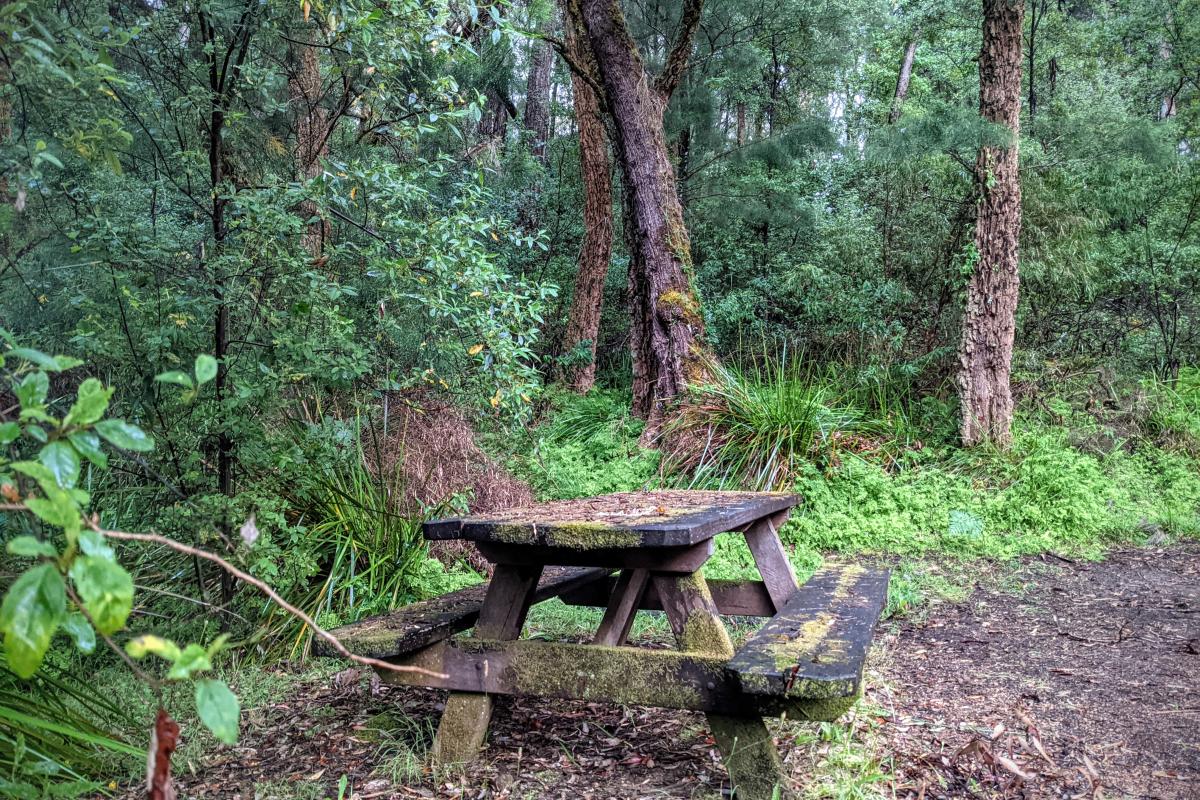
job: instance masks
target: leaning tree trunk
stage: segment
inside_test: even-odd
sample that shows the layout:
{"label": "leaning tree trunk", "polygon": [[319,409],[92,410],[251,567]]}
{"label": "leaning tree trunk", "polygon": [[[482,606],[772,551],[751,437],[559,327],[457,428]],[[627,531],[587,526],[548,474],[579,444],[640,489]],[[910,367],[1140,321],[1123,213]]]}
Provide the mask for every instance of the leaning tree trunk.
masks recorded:
{"label": "leaning tree trunk", "polygon": [[[610,261],[613,234],[611,177],[606,130],[601,115],[599,99],[589,82],[572,71],[575,114],[579,130],[580,169],[584,198],[584,234],[564,347],[569,352],[586,342],[589,350],[589,361],[574,368],[567,381],[576,392],[585,393],[595,384],[596,351],[602,307],[604,285]],[[580,61],[589,61],[590,57],[568,26],[567,46]]]}
{"label": "leaning tree trunk", "polygon": [[678,197],[663,125],[664,106],[684,70],[699,16],[699,1],[686,4],[682,32],[662,74],[652,85],[620,7],[614,0],[571,0],[572,10],[580,14],[595,62],[613,124],[614,143],[625,183],[630,262],[629,281],[633,367],[633,413],[648,420],[644,440],[654,437],[660,430],[668,404],[706,376],[709,356],[704,340],[704,327],[693,282],[690,242]]}
{"label": "leaning tree trunk", "polygon": [[1010,377],[1018,293],[1018,244],[1021,221],[1021,193],[1018,170],[1021,87],[1023,0],[984,0],[983,42],[979,61],[981,114],[986,121],[1007,127],[1011,139],[1002,145],[987,144],[980,148],[974,173],[979,199],[975,236],[978,260],[969,284],[960,345],[958,380],[962,413],[961,436],[967,446],[990,440],[1003,447],[1011,441],[1012,404]]}
{"label": "leaning tree trunk", "polygon": [[901,115],[902,107],[908,93],[916,50],[919,42],[919,32],[914,34],[906,48],[899,73],[888,121],[891,125],[898,121]]}
{"label": "leaning tree trunk", "polygon": [[[293,45],[291,71],[288,81],[289,94],[295,116],[296,147],[295,152],[295,164],[298,177],[301,181],[310,181],[321,174],[321,159],[328,155],[329,114],[321,104],[323,89],[314,32],[304,31],[297,37],[309,43]],[[330,229],[329,223],[323,219],[307,222],[317,216],[318,208],[312,200],[304,200],[299,207],[300,214],[307,221],[300,242],[313,259],[320,257]]]}

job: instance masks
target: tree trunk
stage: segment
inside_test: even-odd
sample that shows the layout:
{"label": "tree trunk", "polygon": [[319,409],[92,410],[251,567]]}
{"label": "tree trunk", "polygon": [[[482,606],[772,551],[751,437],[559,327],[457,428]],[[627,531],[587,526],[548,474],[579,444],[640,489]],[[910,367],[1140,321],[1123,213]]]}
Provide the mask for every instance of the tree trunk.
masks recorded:
{"label": "tree trunk", "polygon": [[1011,442],[1012,403],[1010,377],[1019,281],[1018,248],[1021,219],[1021,192],[1018,172],[1021,88],[1023,0],[984,0],[983,42],[979,61],[981,114],[986,121],[1007,127],[1012,139],[1001,146],[981,146],[974,175],[979,198],[975,237],[979,259],[969,283],[960,345],[958,380],[962,413],[961,436],[967,446],[990,440],[1003,447]]}
{"label": "tree trunk", "polygon": [[919,32],[914,34],[912,40],[908,43],[899,73],[891,109],[889,115],[889,125],[897,122],[901,115],[902,106],[906,98],[909,88],[914,60],[919,38]]}
{"label": "tree trunk", "polygon": [[550,130],[550,81],[553,65],[553,51],[550,44],[539,39],[534,43],[527,83],[526,100],[523,118],[523,123],[530,137],[530,153],[541,163],[545,163]]}
{"label": "tree trunk", "polygon": [[746,105],[744,101],[739,101],[736,105],[736,144],[740,147],[745,145],[746,141],[747,126],[746,113]]}
{"label": "tree trunk", "polygon": [[[328,155],[329,113],[321,104],[323,89],[317,50],[312,44],[293,45],[291,53],[292,61],[288,82],[289,96],[295,116],[296,145],[295,162],[297,177],[305,183],[321,174],[321,159]],[[319,258],[330,231],[329,223],[322,219],[306,224],[300,243],[313,259]],[[317,216],[318,208],[312,200],[304,200],[299,207],[300,214],[306,221]],[[315,44],[316,33],[305,30],[296,37]]]}
{"label": "tree trunk", "polygon": [[690,124],[684,126],[680,131],[677,142],[677,152],[678,170],[677,193],[681,208],[686,211],[689,201],[688,181],[689,175],[691,156],[692,130]]}
{"label": "tree trunk", "polygon": [[1039,24],[1043,19],[1047,9],[1047,3],[1043,0],[1039,4],[1038,0],[1034,0],[1030,5],[1030,23],[1027,52],[1028,66],[1028,105],[1030,126],[1033,127],[1033,121],[1037,111],[1038,97],[1036,89],[1036,66],[1035,62],[1036,50],[1036,40]]}
{"label": "tree trunk", "polygon": [[704,341],[704,327],[693,282],[690,242],[684,223],[663,126],[665,104],[682,75],[699,18],[700,0],[688,0],[684,10],[682,32],[659,79],[652,85],[618,3],[608,0],[570,0],[571,12],[580,14],[613,122],[614,143],[625,183],[630,253],[629,281],[633,362],[633,412],[648,421],[643,441],[651,440],[661,428],[667,406],[690,385],[706,378],[709,354]]}
{"label": "tree trunk", "polygon": [[[575,113],[579,131],[580,169],[584,198],[584,234],[564,347],[569,352],[588,342],[589,361],[575,367],[568,379],[569,385],[578,393],[586,393],[594,385],[596,366],[595,360],[605,281],[611,256],[613,229],[611,176],[607,137],[598,99],[590,84],[572,71]],[[577,55],[582,51],[575,37],[568,32],[568,45]]]}

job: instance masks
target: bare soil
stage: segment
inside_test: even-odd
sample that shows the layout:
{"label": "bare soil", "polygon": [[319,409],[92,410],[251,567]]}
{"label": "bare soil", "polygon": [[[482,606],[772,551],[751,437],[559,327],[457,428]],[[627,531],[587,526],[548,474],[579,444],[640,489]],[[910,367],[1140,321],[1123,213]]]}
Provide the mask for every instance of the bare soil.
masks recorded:
{"label": "bare soil", "polygon": [[[855,724],[858,746],[880,762],[882,795],[915,798],[1081,797],[1200,798],[1200,545],[1116,552],[1102,563],[1073,562],[1049,557],[980,575],[980,587],[962,604],[938,606],[918,620],[885,623],[877,638],[866,702],[856,714],[870,725]],[[433,774],[419,766],[445,695],[440,692],[384,687],[354,669],[324,683],[297,685],[292,696],[249,714],[240,745],[221,750],[179,778],[180,798],[336,797],[338,777],[346,774],[358,798],[471,797],[626,798],[720,796],[726,777],[701,715],[666,710],[500,698],[488,748],[480,762],[465,773]],[[781,744],[800,793],[811,787],[811,769],[824,760],[828,745],[794,745],[796,725],[781,726]],[[414,765],[415,775],[381,774],[389,754],[393,765]]]}

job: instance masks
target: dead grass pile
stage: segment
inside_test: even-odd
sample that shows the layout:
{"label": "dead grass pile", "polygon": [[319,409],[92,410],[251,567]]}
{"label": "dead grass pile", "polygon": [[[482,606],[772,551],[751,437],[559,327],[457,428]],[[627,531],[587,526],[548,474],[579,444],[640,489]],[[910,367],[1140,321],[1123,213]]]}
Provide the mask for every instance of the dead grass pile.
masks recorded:
{"label": "dead grass pile", "polygon": [[[534,496],[529,485],[514,477],[479,447],[472,427],[461,411],[448,401],[431,394],[393,393],[385,398],[384,412],[378,431],[378,447],[368,448],[369,467],[376,475],[389,476],[393,484],[390,494],[397,514],[452,515],[467,510],[473,513],[491,512],[534,503]],[[448,541],[436,545],[434,555],[443,560],[458,560],[465,557],[476,567],[483,566],[472,549]]]}

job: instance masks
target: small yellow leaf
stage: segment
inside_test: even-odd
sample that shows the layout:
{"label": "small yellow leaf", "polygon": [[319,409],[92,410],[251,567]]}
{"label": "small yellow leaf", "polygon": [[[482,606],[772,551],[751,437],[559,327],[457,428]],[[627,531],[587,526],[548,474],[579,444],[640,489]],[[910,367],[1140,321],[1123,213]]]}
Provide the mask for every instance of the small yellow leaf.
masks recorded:
{"label": "small yellow leaf", "polygon": [[311,6],[308,0],[302,0],[301,5],[304,20],[306,23],[309,19],[311,10]]}
{"label": "small yellow leaf", "polygon": [[350,199],[353,200],[355,199],[357,191],[357,187],[352,187],[351,191],[350,192]]}
{"label": "small yellow leaf", "polygon": [[490,232],[491,238],[495,241],[499,241],[499,236],[498,238],[497,234],[493,231]]}
{"label": "small yellow leaf", "polygon": [[484,346],[482,343],[480,343],[473,346],[468,350],[468,354],[472,356],[479,354],[483,350]]}
{"label": "small yellow leaf", "polygon": [[482,291],[472,291],[469,296],[472,298],[476,298],[484,296]]}

